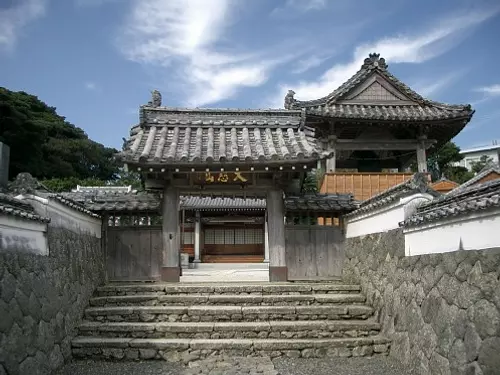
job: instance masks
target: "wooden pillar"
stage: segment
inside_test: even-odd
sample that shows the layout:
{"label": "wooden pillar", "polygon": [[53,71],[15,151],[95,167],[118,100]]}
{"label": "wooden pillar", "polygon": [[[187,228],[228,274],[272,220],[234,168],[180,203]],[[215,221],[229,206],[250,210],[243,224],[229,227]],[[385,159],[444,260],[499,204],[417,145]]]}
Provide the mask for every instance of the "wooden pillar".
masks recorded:
{"label": "wooden pillar", "polygon": [[271,282],[276,281],[287,281],[287,275],[285,244],[284,204],[283,195],[283,190],[276,188],[268,190],[267,197],[268,233],[269,249],[269,278]]}
{"label": "wooden pillar", "polygon": [[164,190],[163,194],[162,211],[162,228],[163,248],[161,274],[161,280],[169,282],[179,282],[180,278],[180,246],[179,223],[179,217],[178,213],[179,207],[179,191],[174,187],[167,185]]}
{"label": "wooden pillar", "polygon": [[196,210],[195,222],[194,243],[194,263],[199,263],[201,262],[200,255],[200,241],[201,223],[200,212]]}
{"label": "wooden pillar", "polygon": [[110,220],[109,214],[105,213],[102,217],[102,229],[101,240],[102,248],[101,250],[104,254],[104,259],[105,265],[104,263],[105,271],[105,282],[107,283],[109,279],[109,276],[111,268],[109,262],[109,251],[108,247],[109,241],[108,242],[109,224],[109,218]]}
{"label": "wooden pillar", "polygon": [[268,229],[267,216],[264,221],[264,248],[265,256],[264,263],[269,263],[269,242]]}
{"label": "wooden pillar", "polygon": [[333,152],[333,156],[332,157],[327,159],[326,162],[326,172],[335,172],[336,168],[336,145],[337,137],[334,135],[330,135],[328,138],[328,150]]}
{"label": "wooden pillar", "polygon": [[425,136],[422,136],[418,138],[417,152],[417,160],[418,172],[427,172],[427,164],[426,155],[425,142],[424,142],[426,138]]}

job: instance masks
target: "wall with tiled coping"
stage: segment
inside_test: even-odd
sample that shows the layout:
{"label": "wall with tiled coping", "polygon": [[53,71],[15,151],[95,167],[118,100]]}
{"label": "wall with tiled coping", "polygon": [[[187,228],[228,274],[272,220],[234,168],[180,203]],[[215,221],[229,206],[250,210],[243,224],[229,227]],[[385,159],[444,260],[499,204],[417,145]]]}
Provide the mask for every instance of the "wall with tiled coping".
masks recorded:
{"label": "wall with tiled coping", "polygon": [[[39,215],[51,217],[51,223],[39,223],[46,228],[42,232],[46,238],[48,250],[36,246],[26,247],[22,242],[14,243],[0,249],[0,374],[16,375],[21,374],[49,374],[63,364],[71,355],[70,343],[90,297],[96,287],[105,281],[105,261],[100,238],[100,219],[73,209],[54,200],[39,200],[35,204],[35,209]],[[12,227],[18,226],[20,219],[35,226],[38,222],[2,215],[3,220]]]}

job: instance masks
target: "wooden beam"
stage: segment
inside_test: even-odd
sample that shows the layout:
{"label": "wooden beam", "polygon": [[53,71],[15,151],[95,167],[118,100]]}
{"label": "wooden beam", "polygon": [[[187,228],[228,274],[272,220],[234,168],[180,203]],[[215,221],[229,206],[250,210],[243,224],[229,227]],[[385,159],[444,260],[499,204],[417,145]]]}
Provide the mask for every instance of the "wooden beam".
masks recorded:
{"label": "wooden beam", "polygon": [[335,149],[338,150],[416,150],[423,145],[427,149],[437,142],[436,140],[427,140],[423,141],[413,140],[375,140],[345,139],[337,139],[335,143]]}

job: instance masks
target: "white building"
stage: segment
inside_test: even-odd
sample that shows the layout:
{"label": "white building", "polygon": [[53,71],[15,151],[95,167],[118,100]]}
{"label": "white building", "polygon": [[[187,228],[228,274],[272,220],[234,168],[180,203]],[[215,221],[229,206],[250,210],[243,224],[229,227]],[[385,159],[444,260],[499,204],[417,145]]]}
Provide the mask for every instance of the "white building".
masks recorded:
{"label": "white building", "polygon": [[470,172],[474,162],[480,161],[480,158],[485,155],[492,159],[492,163],[498,164],[500,159],[500,146],[497,141],[493,141],[492,145],[485,146],[467,149],[461,151],[460,154],[465,157],[459,162],[454,165],[461,166],[467,168]]}

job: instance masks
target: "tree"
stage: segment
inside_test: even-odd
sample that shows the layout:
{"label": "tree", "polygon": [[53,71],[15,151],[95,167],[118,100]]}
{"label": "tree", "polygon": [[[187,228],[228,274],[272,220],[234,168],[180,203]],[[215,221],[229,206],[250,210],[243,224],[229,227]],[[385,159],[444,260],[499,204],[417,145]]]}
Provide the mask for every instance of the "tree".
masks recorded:
{"label": "tree", "polygon": [[58,115],[54,107],[50,107],[36,97],[23,92],[16,92],[0,87],[0,141],[10,146],[10,178],[14,177],[21,172],[29,172],[35,177],[41,179],[63,179],[67,178],[82,179],[111,180],[115,178],[118,171],[118,166],[114,157],[117,150],[102,145],[89,139],[83,130],[66,121],[64,117]]}
{"label": "tree", "polygon": [[459,162],[464,158],[460,153],[460,148],[453,142],[449,141],[440,149],[429,157],[427,161],[428,166],[428,170],[431,174],[433,181],[438,180],[442,175],[451,180],[461,184],[473,177],[473,173],[469,172],[466,168],[459,166],[455,166],[454,164]]}
{"label": "tree", "polygon": [[475,161],[471,162],[471,171],[475,174],[476,174],[480,172],[488,165],[493,162],[492,158],[486,155],[482,155],[478,161]]}

